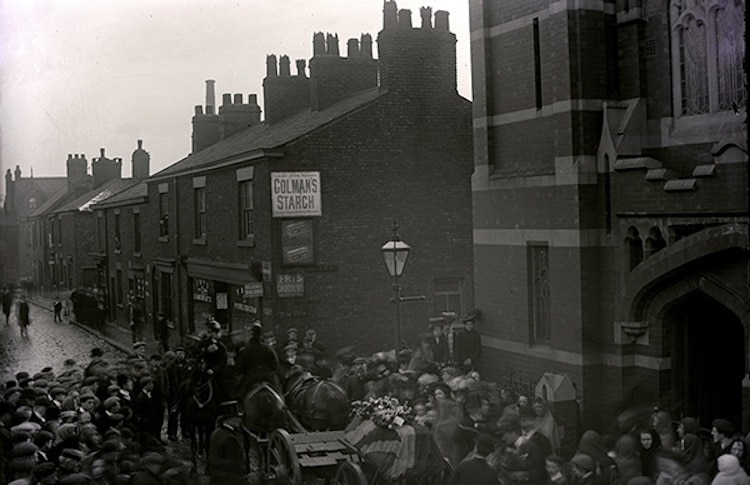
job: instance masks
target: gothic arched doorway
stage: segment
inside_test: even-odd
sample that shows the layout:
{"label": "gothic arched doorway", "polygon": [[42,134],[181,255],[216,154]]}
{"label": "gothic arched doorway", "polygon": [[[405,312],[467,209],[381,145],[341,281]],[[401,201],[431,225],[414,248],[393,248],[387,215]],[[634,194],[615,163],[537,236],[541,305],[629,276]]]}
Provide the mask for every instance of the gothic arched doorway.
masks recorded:
{"label": "gothic arched doorway", "polygon": [[729,419],[738,427],[742,422],[742,381],[744,376],[745,348],[745,333],[742,323],[734,313],[713,299],[700,292],[695,292],[665,315],[666,328],[671,332],[672,389],[673,409],[677,416],[693,416],[699,419],[703,427],[709,427],[712,420],[719,417]]}

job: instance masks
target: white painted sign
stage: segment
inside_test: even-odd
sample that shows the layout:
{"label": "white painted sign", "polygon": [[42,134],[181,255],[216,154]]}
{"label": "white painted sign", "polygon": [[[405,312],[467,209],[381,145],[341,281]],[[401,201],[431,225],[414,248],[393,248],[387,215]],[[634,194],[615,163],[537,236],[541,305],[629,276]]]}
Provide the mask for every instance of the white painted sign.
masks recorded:
{"label": "white painted sign", "polygon": [[274,218],[293,217],[322,216],[320,172],[271,172],[272,213]]}

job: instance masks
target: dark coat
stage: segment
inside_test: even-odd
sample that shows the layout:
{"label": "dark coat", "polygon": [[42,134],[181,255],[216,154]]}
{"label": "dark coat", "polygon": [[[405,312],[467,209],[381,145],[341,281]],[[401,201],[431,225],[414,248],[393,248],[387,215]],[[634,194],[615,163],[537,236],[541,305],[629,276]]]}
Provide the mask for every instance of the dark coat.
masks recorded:
{"label": "dark coat", "polygon": [[134,404],[134,415],[137,421],[138,429],[159,438],[161,432],[160,427],[162,423],[164,410],[153,391],[150,398],[145,392],[141,391],[136,398]]}
{"label": "dark coat", "polygon": [[237,419],[233,418],[223,423],[211,434],[209,446],[209,453],[207,458],[206,471],[210,478],[210,484],[245,484],[243,477],[247,473],[245,460],[246,456],[244,438]]}
{"label": "dark coat", "polygon": [[3,312],[6,316],[10,314],[12,305],[12,296],[10,292],[4,292],[2,295],[2,306]]}
{"label": "dark coat", "polygon": [[458,335],[458,341],[456,347],[457,363],[463,365],[464,361],[469,357],[472,361],[472,366],[476,366],[478,363],[481,356],[481,340],[480,335],[477,331],[473,330],[471,331],[464,331]]}
{"label": "dark coat", "polygon": [[440,364],[444,364],[448,362],[449,358],[448,345],[446,337],[442,336],[438,339],[431,337],[430,342],[432,349],[434,362]]}
{"label": "dark coat", "polygon": [[484,458],[474,457],[460,462],[455,468],[451,477],[450,484],[453,485],[499,485],[497,474],[493,468],[489,466]]}
{"label": "dark coat", "polygon": [[20,301],[18,305],[18,321],[19,325],[26,326],[30,325],[29,308],[28,303],[24,301]]}
{"label": "dark coat", "polygon": [[279,362],[275,352],[272,348],[256,339],[250,339],[247,344],[236,357],[236,373],[239,377],[240,381],[236,389],[237,397],[241,398],[244,394],[248,392],[254,384],[263,381],[268,382],[278,388],[278,382],[275,374],[279,367]]}

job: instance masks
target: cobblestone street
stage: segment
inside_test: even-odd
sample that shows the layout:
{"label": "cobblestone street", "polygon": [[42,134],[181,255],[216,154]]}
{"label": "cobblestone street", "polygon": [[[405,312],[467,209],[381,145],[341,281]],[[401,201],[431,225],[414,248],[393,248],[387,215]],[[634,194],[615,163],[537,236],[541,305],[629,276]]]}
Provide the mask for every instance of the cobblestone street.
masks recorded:
{"label": "cobblestone street", "polygon": [[85,365],[90,359],[89,355],[92,348],[100,346],[111,359],[123,358],[126,354],[105,341],[69,322],[69,317],[65,317],[63,322],[53,322],[53,313],[48,309],[31,302],[29,303],[31,323],[28,329],[28,338],[22,338],[16,321],[15,304],[12,311],[9,326],[0,321],[0,380],[5,381],[13,378],[16,372],[23,370],[33,374],[47,366],[51,366],[60,373],[65,359],[72,358],[81,365]]}

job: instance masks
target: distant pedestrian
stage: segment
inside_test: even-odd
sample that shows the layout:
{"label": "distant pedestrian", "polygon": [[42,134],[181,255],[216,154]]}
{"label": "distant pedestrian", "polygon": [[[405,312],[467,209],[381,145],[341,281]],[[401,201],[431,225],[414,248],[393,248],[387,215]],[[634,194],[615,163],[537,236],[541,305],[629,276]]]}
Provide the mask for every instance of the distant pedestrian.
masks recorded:
{"label": "distant pedestrian", "polygon": [[5,316],[6,322],[6,326],[10,325],[9,324],[9,318],[11,310],[12,304],[12,295],[8,287],[4,287],[2,295],[2,306],[3,312]]}
{"label": "distant pedestrian", "polygon": [[157,312],[157,316],[155,322],[155,336],[159,343],[163,352],[169,351],[169,331],[175,327],[166,317],[165,313],[161,310]]}
{"label": "distant pedestrian", "polygon": [[18,322],[20,329],[21,336],[26,337],[28,336],[27,328],[30,323],[29,311],[29,307],[25,295],[22,295],[18,304]]}
{"label": "distant pedestrian", "polygon": [[62,322],[62,319],[61,314],[63,306],[59,296],[56,296],[53,304],[54,316],[54,322]]}

